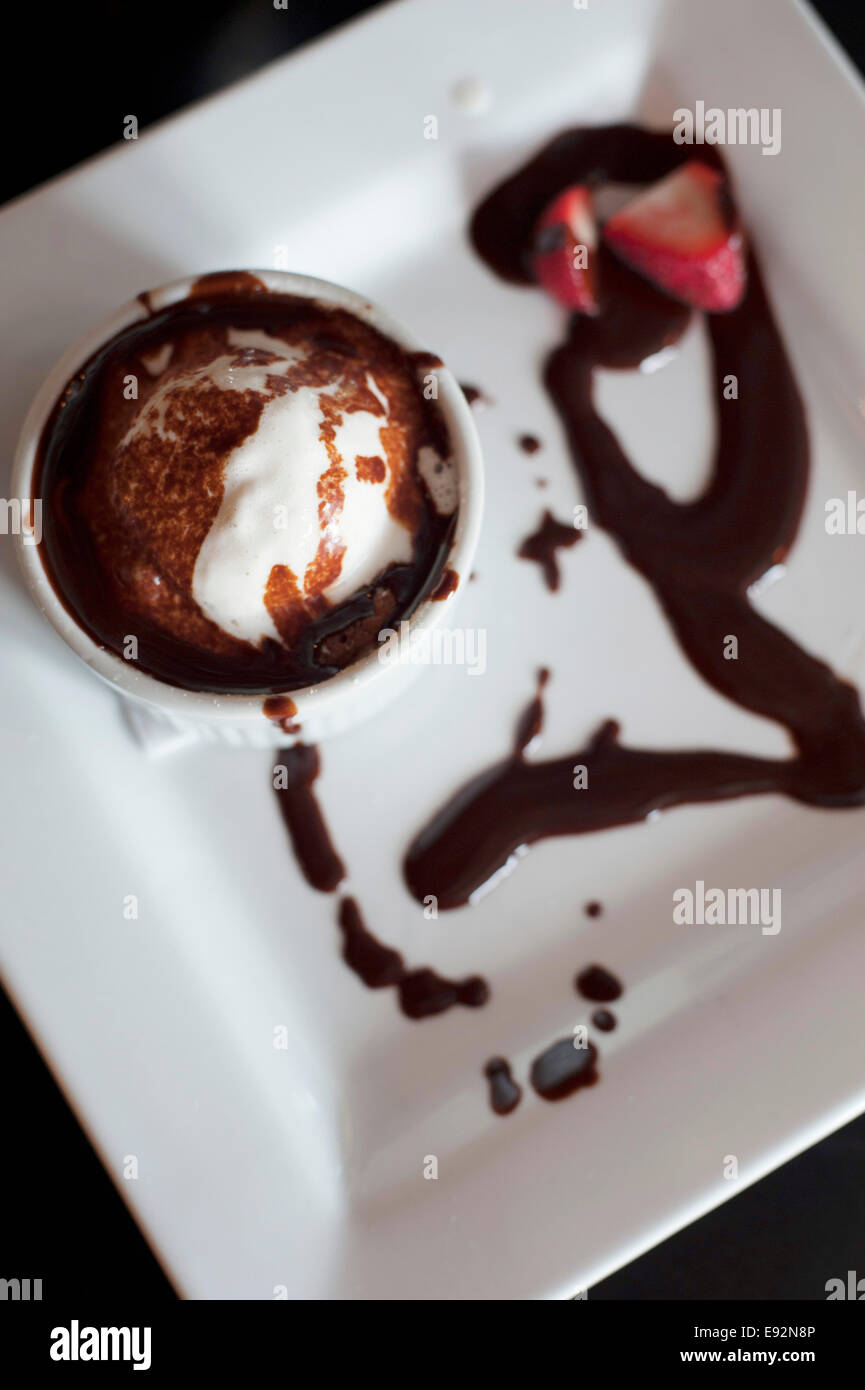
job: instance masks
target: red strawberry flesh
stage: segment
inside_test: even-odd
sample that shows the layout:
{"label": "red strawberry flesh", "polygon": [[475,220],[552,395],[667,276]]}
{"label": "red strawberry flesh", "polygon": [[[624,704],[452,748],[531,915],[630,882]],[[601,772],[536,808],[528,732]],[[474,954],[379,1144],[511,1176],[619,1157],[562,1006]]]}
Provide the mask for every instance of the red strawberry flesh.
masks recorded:
{"label": "red strawberry flesh", "polygon": [[536,279],[552,297],[569,309],[591,315],[597,314],[599,308],[596,291],[594,262],[597,245],[597,230],[590,191],[582,185],[576,185],[563,191],[544,211],[537,224],[534,237],[532,262]]}
{"label": "red strawberry flesh", "polygon": [[603,230],[604,240],[621,259],[670,295],[709,312],[725,312],[737,307],[744,295],[747,275],[744,237],[737,221],[722,173],[693,159],[633,199],[607,222]]}

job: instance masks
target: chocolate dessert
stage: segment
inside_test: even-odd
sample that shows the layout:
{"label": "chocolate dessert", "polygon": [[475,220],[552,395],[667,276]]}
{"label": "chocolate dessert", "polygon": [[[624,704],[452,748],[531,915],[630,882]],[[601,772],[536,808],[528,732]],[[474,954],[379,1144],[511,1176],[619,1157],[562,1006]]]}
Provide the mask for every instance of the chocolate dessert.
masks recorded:
{"label": "chocolate dessert", "polygon": [[188,690],[269,694],[318,683],[376,647],[379,631],[404,619],[441,583],[454,527],[457,485],[448,432],[436,401],[425,398],[422,362],[356,315],[316,300],[273,292],[252,274],[241,272],[200,278],[187,298],[159,310],[142,296],[148,316],[124,329],[98,350],[66,386],[43,431],[34,483],[46,506],[41,558],[55,590],[78,623],[101,645],[122,656],[134,636],[138,668]]}

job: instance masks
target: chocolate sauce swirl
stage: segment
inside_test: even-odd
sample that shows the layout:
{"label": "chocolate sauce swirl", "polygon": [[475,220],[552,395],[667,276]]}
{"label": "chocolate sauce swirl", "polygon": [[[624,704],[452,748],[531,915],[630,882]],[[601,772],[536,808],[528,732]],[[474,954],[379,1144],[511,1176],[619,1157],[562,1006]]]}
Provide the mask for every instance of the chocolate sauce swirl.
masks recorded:
{"label": "chocolate sauce swirl", "polygon": [[[865,727],[856,690],[750,607],[748,586],[786,555],[798,531],[809,473],[808,437],[802,401],[753,254],[746,295],[736,311],[707,317],[711,351],[711,385],[717,420],[717,442],[711,481],[699,499],[681,505],[636,471],[592,402],[595,367],[632,367],[682,336],[691,311],[649,285],[602,248],[598,258],[603,307],[596,319],[573,315],[566,339],[545,364],[544,382],[560,416],[593,520],[615,538],[624,556],[650,583],[684,652],[707,682],[736,703],[789,729],[795,756],[774,760],[712,750],[644,751],[621,744],[616,723],[607,720],[585,748],[550,761],[532,762],[512,755],[472,779],[435,815],[409,848],[405,864],[407,884],[418,899],[434,893],[441,908],[460,907],[519,849],[548,836],[585,833],[642,820],[651,812],[677,805],[775,792],[826,809],[849,807],[865,802]],[[488,266],[505,280],[530,284],[529,251],[534,224],[543,207],[568,184],[605,182],[648,183],[694,155],[670,137],[623,125],[562,134],[484,200],[472,221],[472,242]],[[739,379],[739,399],[722,400],[723,379],[731,373]],[[724,660],[725,638],[738,637],[738,660]],[[586,789],[574,789],[574,766],[587,768]],[[717,153],[708,147],[699,157],[718,165]]]}

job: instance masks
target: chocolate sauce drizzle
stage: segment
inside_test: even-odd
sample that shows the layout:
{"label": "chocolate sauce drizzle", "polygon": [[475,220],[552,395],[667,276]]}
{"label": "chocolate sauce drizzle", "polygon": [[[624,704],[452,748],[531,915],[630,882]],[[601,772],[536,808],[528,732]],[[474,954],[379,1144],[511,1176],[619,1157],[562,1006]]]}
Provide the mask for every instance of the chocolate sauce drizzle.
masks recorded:
{"label": "chocolate sauce drizzle", "polygon": [[299,743],[280,752],[280,766],[285,767],[285,776],[275,788],[281,814],[289,834],[298,863],[308,883],[319,891],[332,893],[345,877],[345,867],[334,846],[315,794],[314,785],[320,771],[319,752],[315,746]]}
{"label": "chocolate sauce drizzle", "polygon": [[[752,609],[746,592],[751,584],[786,555],[796,535],[805,499],[810,457],[803,406],[754,258],[750,257],[748,290],[739,309],[706,318],[712,353],[711,385],[717,420],[717,445],[711,482],[698,500],[680,505],[636,471],[593,405],[593,374],[596,367],[631,367],[681,337],[691,311],[662,294],[603,250],[598,253],[603,308],[595,319],[573,315],[566,340],[548,359],[544,379],[564,427],[594,521],[615,537],[624,556],[651,585],[686,656],[710,685],[746,709],[788,728],[796,755],[776,760],[710,750],[646,751],[621,745],[616,722],[606,720],[585,748],[543,763],[509,757],[473,778],[434,817],[409,847],[404,874],[415,897],[435,894],[442,909],[460,906],[521,848],[548,836],[586,833],[643,820],[651,811],[771,792],[823,808],[853,807],[865,802],[865,727],[856,690]],[[528,249],[537,215],[564,186],[580,182],[646,183],[663,176],[694,153],[666,136],[623,125],[565,133],[483,201],[472,222],[473,243],[490,268],[507,280],[529,284]],[[725,402],[721,390],[727,374],[738,377],[739,399]],[[573,768],[581,763],[588,771],[584,790],[573,785]],[[738,638],[738,660],[725,660],[725,638]],[[700,159],[720,164],[716,150],[707,146]]]}
{"label": "chocolate sauce drizzle", "polygon": [[457,1004],[473,1008],[487,1003],[490,989],[480,976],[472,976],[460,981],[450,980],[427,967],[407,969],[399,952],[379,941],[367,927],[355,899],[348,897],[340,901],[338,919],[343,938],[343,959],[368,988],[396,987],[402,1012],[411,1019],[418,1020],[444,1012]]}
{"label": "chocolate sauce drizzle", "polygon": [[504,1057],[494,1057],[484,1066],[484,1075],[489,1083],[489,1096],[491,1108],[497,1115],[506,1115],[512,1112],[518,1105],[522,1096],[522,1088],[513,1078],[509,1062]]}
{"label": "chocolate sauce drizzle", "polygon": [[558,521],[548,509],[546,509],[536,530],[524,540],[517,551],[518,557],[536,562],[540,565],[547,587],[552,591],[559,590],[561,578],[557,555],[559,549],[572,547],[580,541],[583,533],[572,526]]}
{"label": "chocolate sauce drizzle", "polygon": [[564,1099],[579,1089],[594,1085],[599,1078],[597,1067],[598,1053],[593,1044],[589,1043],[584,1047],[575,1047],[575,1037],[566,1037],[555,1042],[537,1057],[532,1064],[530,1076],[532,1086],[543,1099],[553,1101]]}
{"label": "chocolate sauce drizzle", "polygon": [[[414,1020],[435,1016],[457,1005],[475,1008],[486,1004],[490,995],[488,983],[477,974],[458,981],[442,976],[429,967],[407,968],[399,952],[377,939],[367,927],[355,898],[345,897],[339,903],[338,920],[343,939],[343,959],[368,988],[396,987],[402,1012]],[[274,779],[280,809],[300,868],[311,886],[323,892],[333,892],[346,877],[345,867],[334,846],[315,793],[315,783],[320,771],[318,749],[299,743],[282,751],[276,774],[284,767],[285,775]]]}

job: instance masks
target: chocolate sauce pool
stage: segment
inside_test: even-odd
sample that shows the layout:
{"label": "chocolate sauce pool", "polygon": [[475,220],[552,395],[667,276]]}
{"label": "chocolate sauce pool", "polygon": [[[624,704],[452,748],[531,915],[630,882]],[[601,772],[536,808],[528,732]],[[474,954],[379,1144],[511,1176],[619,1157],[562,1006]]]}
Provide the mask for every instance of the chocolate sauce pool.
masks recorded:
{"label": "chocolate sauce pool", "polygon": [[[226,272],[200,277],[185,300],[156,311],[147,294],[138,297],[150,316],[125,328],[90,357],[60,395],[42,433],[34,475],[34,491],[45,502],[41,558],[52,585],[72,617],[97,643],[122,656],[127,636],[134,633],[138,644],[137,667],[172,685],[195,691],[273,694],[321,682],[374,645],[380,627],[398,625],[440,582],[454,527],[453,517],[440,517],[426,498],[413,527],[412,561],[389,566],[369,584],[335,607],[320,598],[290,644],[267,639],[257,646],[228,636],[208,621],[192,600],[186,612],[212,640],[204,643],[184,639],[184,625],[159,624],[133,603],[125,577],[138,560],[148,561],[146,541],[137,555],[135,525],[121,535],[120,518],[88,513],[86,490],[107,431],[132,419],[122,391],[129,372],[147,388],[145,358],[190,333],[207,332],[216,340],[231,328],[263,330],[276,338],[293,331],[306,334],[321,354],[333,358],[334,372],[351,359],[396,373],[406,370],[406,379],[440,360],[432,354],[405,354],[398,345],[351,314],[302,297],[273,293],[249,272]],[[223,459],[257,428],[265,397],[236,391],[237,399],[209,402],[208,411],[218,413]],[[419,383],[410,406],[417,442],[429,444],[444,457],[449,451],[446,426],[435,402],[426,400]]]}
{"label": "chocolate sauce pool", "polygon": [[[747,587],[786,555],[798,531],[806,491],[810,456],[802,401],[753,256],[747,293],[739,309],[706,317],[712,356],[711,388],[717,419],[717,444],[711,481],[700,499],[681,505],[636,471],[593,405],[593,376],[596,367],[632,367],[681,337],[691,313],[600,250],[601,313],[594,319],[573,315],[566,339],[547,360],[544,380],[562,422],[594,522],[613,535],[626,559],[649,581],[685,654],[707,682],[734,702],[789,729],[795,756],[778,761],[709,749],[645,751],[621,744],[617,723],[606,720],[585,747],[541,763],[511,756],[471,779],[423,828],[405,856],[405,879],[417,899],[434,894],[441,909],[461,906],[519,849],[548,836],[585,833],[644,820],[651,811],[771,792],[826,809],[865,803],[865,727],[856,690],[750,607]],[[489,267],[507,281],[529,284],[532,278],[527,258],[535,220],[549,200],[567,185],[583,182],[649,183],[694,156],[668,136],[625,125],[569,132],[557,138],[481,203],[472,223],[473,244]],[[739,399],[723,400],[723,380],[729,373],[738,377]],[[738,660],[724,660],[725,636],[738,636]],[[588,770],[585,790],[574,789],[572,770],[580,763]],[[719,164],[715,150],[706,146],[699,158]]]}

